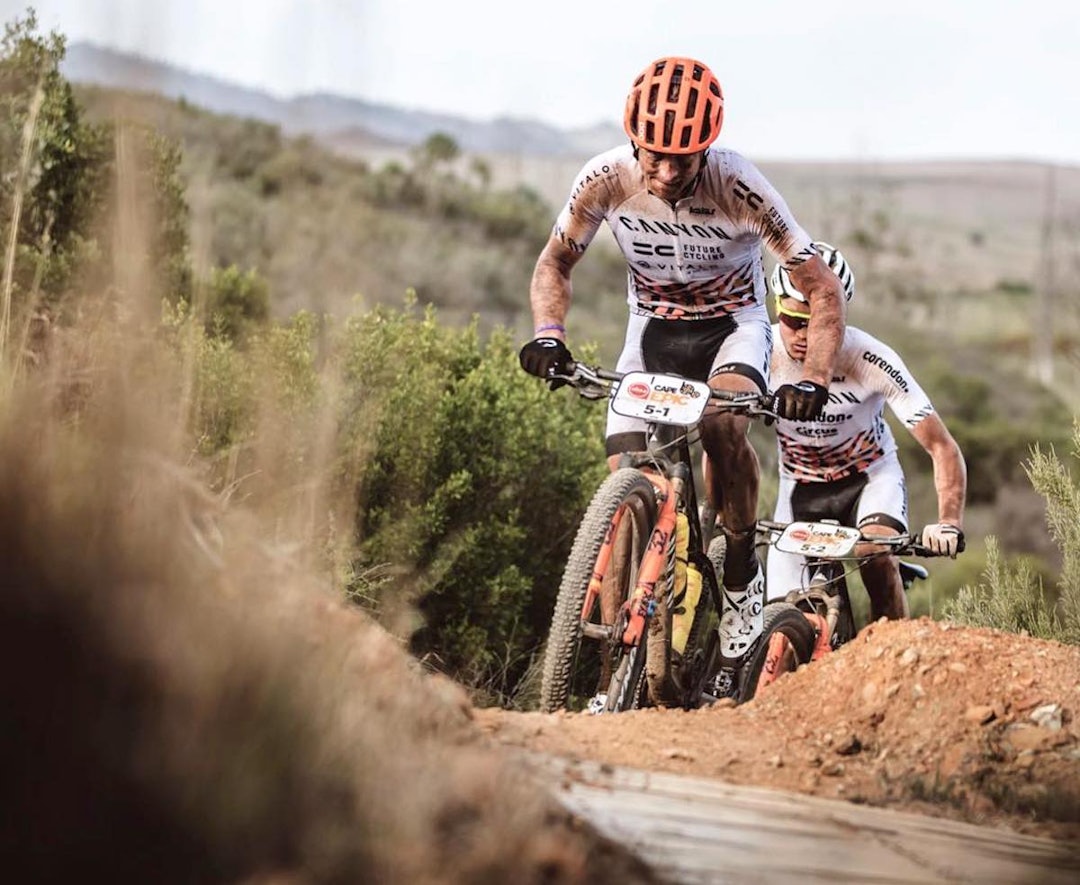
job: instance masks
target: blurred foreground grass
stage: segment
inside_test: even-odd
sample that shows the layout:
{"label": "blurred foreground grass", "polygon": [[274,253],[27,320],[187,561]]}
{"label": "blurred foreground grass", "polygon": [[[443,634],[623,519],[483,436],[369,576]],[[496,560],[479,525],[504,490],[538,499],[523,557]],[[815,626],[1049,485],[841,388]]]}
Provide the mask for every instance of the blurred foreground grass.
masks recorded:
{"label": "blurred foreground grass", "polygon": [[318,482],[274,488],[273,476],[292,476],[272,439],[255,459],[265,493],[245,499],[211,491],[202,478],[208,473],[181,430],[190,405],[184,365],[137,312],[104,300],[54,337],[48,359],[17,378],[5,368],[0,403],[0,702],[5,712],[0,744],[5,811],[0,846],[11,881],[74,881],[91,872],[109,882],[559,882],[648,881],[648,875],[563,812],[509,761],[483,745],[472,727],[466,694],[444,678],[422,674],[401,647],[359,609],[342,601],[306,514],[331,506]]}

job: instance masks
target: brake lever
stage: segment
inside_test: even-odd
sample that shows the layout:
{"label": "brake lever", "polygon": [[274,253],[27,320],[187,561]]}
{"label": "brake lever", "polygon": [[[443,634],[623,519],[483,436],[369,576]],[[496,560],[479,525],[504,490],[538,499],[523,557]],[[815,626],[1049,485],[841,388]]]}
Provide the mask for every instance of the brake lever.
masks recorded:
{"label": "brake lever", "polygon": [[601,387],[593,385],[578,388],[578,393],[581,398],[594,401],[603,399],[608,396],[608,391]]}

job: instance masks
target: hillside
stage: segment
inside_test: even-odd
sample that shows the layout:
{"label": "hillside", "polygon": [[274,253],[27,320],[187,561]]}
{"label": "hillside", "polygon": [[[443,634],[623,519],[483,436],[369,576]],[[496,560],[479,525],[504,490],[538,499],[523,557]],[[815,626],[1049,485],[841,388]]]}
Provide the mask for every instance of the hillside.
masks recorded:
{"label": "hillside", "polygon": [[[1041,527],[1042,502],[1032,492],[1020,466],[1034,441],[1066,447],[1072,411],[1080,401],[1078,305],[1065,286],[1077,264],[1077,221],[1080,217],[1080,169],[1005,163],[879,165],[763,163],[763,169],[786,194],[805,225],[843,248],[856,273],[859,293],[849,312],[851,322],[883,336],[904,355],[959,439],[969,461],[971,535],[997,534],[1007,550],[1027,550],[1056,563],[1056,553]],[[374,304],[400,304],[408,288],[438,308],[442,321],[458,326],[479,315],[483,328],[503,325],[522,337],[529,333],[528,280],[554,213],[581,160],[465,152],[436,178],[420,178],[416,149],[375,146],[347,156],[308,137],[289,137],[273,125],[209,111],[155,95],[82,86],[76,91],[92,119],[139,119],[182,144],[195,266],[254,267],[268,282],[273,312],[280,318],[302,308],[340,316]],[[611,362],[619,351],[624,321],[624,263],[605,238],[600,238],[575,272],[575,302],[569,322],[573,342],[596,341],[600,360]],[[913,519],[932,519],[933,487],[925,455],[899,430],[909,468]],[[1034,352],[1054,354],[1052,392],[1032,379]],[[764,507],[768,507],[774,444],[762,433],[755,441],[765,467]],[[976,552],[946,580],[949,587],[976,577],[980,562]]]}
{"label": "hillside", "polygon": [[405,146],[418,144],[437,131],[451,135],[464,149],[477,152],[518,151],[548,155],[591,153],[619,132],[612,124],[566,131],[536,120],[509,117],[490,120],[473,120],[445,114],[396,107],[335,94],[313,94],[284,99],[141,56],[125,53],[86,43],[73,43],[68,49],[61,71],[72,82],[128,91],[139,90],[190,103],[217,113],[253,118],[279,126],[289,135],[305,134],[332,139],[345,148],[382,142]]}
{"label": "hillside", "polygon": [[[1080,258],[1080,169],[1017,161],[882,163],[869,158],[863,163],[804,163],[752,156],[784,195],[806,228],[856,255],[863,290],[921,297],[915,320],[933,318],[927,296],[1048,291],[1051,298],[1067,302],[1067,283]],[[579,132],[564,131],[536,121],[509,119],[482,121],[401,108],[334,95],[312,95],[283,99],[153,60],[77,42],[69,47],[62,69],[73,82],[159,95],[226,116],[255,119],[279,127],[284,136],[306,135],[342,156],[362,160],[374,168],[407,158],[410,151],[434,133],[448,134],[466,152],[490,165],[494,187],[526,186],[539,194],[553,210],[564,200],[574,175],[587,157],[623,140],[622,132],[610,123]]]}
{"label": "hillside", "polygon": [[[211,227],[196,240],[226,239],[230,248],[210,248],[208,259],[259,266],[271,279],[276,301],[288,310],[318,297],[320,306],[336,311],[359,291],[380,301],[409,284],[428,289],[431,259],[448,247],[437,245],[426,254],[421,241],[442,235],[432,229],[414,238],[401,227],[383,236],[404,241],[392,266],[352,232],[380,227],[395,213],[382,210],[379,225],[363,214],[361,176],[394,165],[409,166],[415,149],[434,133],[448,134],[464,153],[457,168],[483,163],[495,189],[528,188],[547,205],[540,211],[547,227],[585,159],[624,138],[617,126],[602,123],[585,132],[568,132],[534,121],[510,119],[479,121],[331,95],[315,95],[284,99],[141,57],[77,42],[69,47],[63,66],[97,116],[117,114],[115,100],[103,105],[104,95],[126,94],[127,112],[148,120],[185,144],[192,184],[190,195],[196,228]],[[889,163],[804,163],[751,156],[784,195],[802,224],[816,236],[842,247],[856,269],[861,294],[852,319],[897,305],[904,324],[924,332],[949,322],[954,304],[963,303],[964,322],[949,329],[976,345],[1006,337],[1011,349],[1055,349],[1059,355],[1050,373],[1073,387],[1080,323],[1069,283],[1080,266],[1080,168],[1014,161]],[[309,165],[328,172],[328,188],[309,179],[307,192],[297,200],[268,200],[214,174],[198,156],[208,137],[233,143],[272,139],[283,152],[287,141],[304,135]],[[513,323],[515,307],[522,302],[536,242],[517,253],[512,247],[498,263],[521,265],[476,307]],[[590,284],[607,299],[621,289],[621,271],[608,265]],[[323,256],[320,266],[285,269],[286,256],[298,253]],[[434,259],[461,268],[460,255],[484,248],[484,242],[465,237],[453,259]],[[476,256],[465,276],[482,277],[493,261]],[[190,113],[202,109],[198,126],[175,112],[176,101]],[[277,127],[278,134],[269,136],[254,123],[239,125],[242,118]],[[334,242],[324,241],[321,230],[334,230]],[[218,234],[221,225],[248,229]],[[421,229],[425,223],[413,218],[406,227]]]}
{"label": "hillside", "polygon": [[[384,205],[375,223],[367,210],[371,200],[363,182],[381,169],[411,165],[416,149],[359,128],[317,133],[313,140],[290,138],[284,129],[152,95],[84,87],[78,91],[93,118],[128,116],[148,122],[184,145],[195,237],[211,262],[255,266],[270,279],[273,296],[284,311],[315,302],[333,312],[345,308],[357,292],[380,301],[409,285],[428,290],[445,305],[474,290],[464,305],[511,322],[524,306],[528,275],[540,240],[588,153],[557,160],[531,148],[517,152],[464,150],[459,170],[481,162],[489,171],[493,189],[526,188],[540,197],[532,243],[498,245],[501,283],[479,300],[475,282],[493,265],[490,257],[461,258],[487,249],[482,237],[467,237],[451,247],[446,225]],[[806,163],[761,160],[760,165],[814,235],[840,246],[856,269],[860,294],[852,319],[872,327],[877,308],[898,303],[903,325],[925,330],[942,324],[955,303],[964,304],[964,324],[949,329],[976,343],[1007,337],[1012,348],[1030,346],[1032,328],[1046,331],[1039,318],[1052,315],[1059,358],[1055,367],[1071,381],[1080,323],[1069,289],[1071,275],[1080,265],[1080,168],[1013,162],[880,164]],[[258,177],[245,182],[224,154],[239,150],[254,165],[277,158],[278,175],[304,158],[287,193],[262,193]],[[603,297],[621,297],[622,273],[616,261],[586,257],[586,271],[603,261],[604,267],[582,292],[599,285]],[[429,256],[450,248],[457,253],[450,263],[474,281],[441,274],[451,292],[438,298]],[[383,249],[371,250],[371,230],[381,229],[383,240],[402,240],[391,264]],[[281,116],[253,100],[242,104],[267,120]],[[299,268],[296,255],[324,258]],[[421,242],[447,240],[424,254]],[[601,254],[610,243],[603,237],[593,251]],[[504,271],[516,262],[516,271],[507,279]]]}
{"label": "hillside", "polygon": [[[287,137],[277,126],[253,119],[214,113],[194,105],[145,92],[128,92],[83,85],[75,90],[91,121],[121,120],[153,128],[181,146],[193,261],[197,268],[236,266],[255,269],[268,283],[273,314],[282,318],[302,309],[339,316],[348,315],[361,305],[401,303],[407,289],[415,289],[422,303],[437,305],[443,320],[462,326],[476,314],[486,329],[497,323],[525,333],[528,328],[528,284],[535,258],[547,237],[554,211],[530,187],[488,184],[465,157],[452,169],[421,169],[416,150],[395,149],[392,161],[347,157],[306,136]],[[582,303],[607,297],[616,304],[621,302],[624,270],[600,253],[583,263],[582,276]],[[617,321],[598,317],[603,340],[615,340]]]}

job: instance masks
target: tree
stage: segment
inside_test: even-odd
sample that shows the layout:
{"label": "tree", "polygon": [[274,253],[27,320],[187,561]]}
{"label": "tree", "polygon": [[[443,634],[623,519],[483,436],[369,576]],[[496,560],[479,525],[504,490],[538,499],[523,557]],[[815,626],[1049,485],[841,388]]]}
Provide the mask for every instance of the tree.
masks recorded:
{"label": "tree", "polygon": [[0,47],[0,228],[5,248],[3,300],[6,332],[19,329],[18,317],[27,318],[41,304],[51,307],[69,287],[79,261],[94,250],[89,230],[102,202],[108,166],[108,130],[83,123],[69,83],[60,75],[59,66],[65,52],[65,38],[55,33],[43,38],[37,32],[37,19],[32,9],[25,17],[6,24]]}
{"label": "tree", "polygon": [[179,174],[179,147],[146,127],[86,122],[70,86],[58,69],[65,54],[65,38],[55,32],[45,37],[37,32],[37,17],[31,8],[25,17],[6,24],[0,47],[0,233],[5,249],[0,347],[12,336],[25,338],[25,330],[36,314],[61,315],[71,296],[107,289],[120,269],[136,267],[147,275],[127,275],[139,284],[139,295],[155,310],[160,297],[190,299],[191,279],[188,251],[187,207]]}
{"label": "tree", "polygon": [[431,171],[440,166],[450,164],[460,156],[460,147],[452,137],[442,132],[436,132],[427,138],[416,150],[414,154],[415,162],[418,169],[426,171]]}

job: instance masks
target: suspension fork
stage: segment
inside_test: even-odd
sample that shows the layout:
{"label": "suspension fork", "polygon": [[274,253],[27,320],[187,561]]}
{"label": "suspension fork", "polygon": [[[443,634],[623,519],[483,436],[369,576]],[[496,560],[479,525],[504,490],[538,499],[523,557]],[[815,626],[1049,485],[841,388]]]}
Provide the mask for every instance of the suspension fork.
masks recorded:
{"label": "suspension fork", "polygon": [[586,622],[600,596],[603,582],[610,564],[613,551],[621,522],[628,508],[625,503],[618,507],[609,525],[599,551],[594,565],[594,569],[589,581],[581,614],[581,620]]}
{"label": "suspension fork", "polygon": [[627,646],[639,646],[644,634],[648,617],[655,611],[656,599],[656,586],[665,573],[669,562],[669,552],[672,548],[679,504],[684,486],[687,472],[684,465],[681,470],[677,468],[671,477],[658,477],[656,482],[660,507],[657,520],[639,570],[635,587],[627,604],[628,621],[622,637],[622,643]]}
{"label": "suspension fork", "polygon": [[841,588],[837,587],[834,592],[829,592],[826,587],[838,579],[836,563],[820,562],[814,563],[809,583],[810,588],[818,590],[815,595],[825,602],[825,614],[804,612],[805,617],[813,623],[817,632],[817,638],[810,660],[816,660],[831,651],[831,642],[838,623],[841,607]]}
{"label": "suspension fork", "polygon": [[[647,597],[646,602],[653,597],[652,588],[663,573],[666,562],[667,549],[674,532],[678,499],[677,482],[662,475],[649,473],[649,479],[656,491],[659,509],[657,522],[651,533],[645,555],[639,565],[638,580],[628,603],[640,598],[644,593]],[[622,520],[627,512],[627,504],[622,504],[615,512],[604,536],[586,592],[580,619],[586,621],[600,597],[604,581],[608,573]],[[643,585],[652,580],[648,587]]]}

